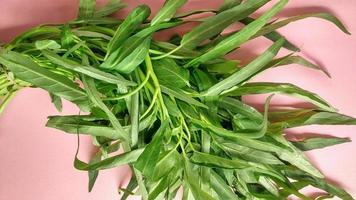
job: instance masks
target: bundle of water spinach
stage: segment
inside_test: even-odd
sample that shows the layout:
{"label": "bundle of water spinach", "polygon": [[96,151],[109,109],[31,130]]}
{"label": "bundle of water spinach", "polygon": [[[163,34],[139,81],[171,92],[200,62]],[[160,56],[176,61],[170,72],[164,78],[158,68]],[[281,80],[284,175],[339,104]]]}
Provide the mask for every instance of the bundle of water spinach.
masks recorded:
{"label": "bundle of water spinach", "polygon": [[[101,9],[96,9],[96,0],[80,0],[78,19],[64,24],[38,26],[22,34],[0,49],[0,94],[2,101],[1,112],[18,90],[28,87],[42,88],[47,91],[57,109],[62,110],[62,98],[76,104],[85,115],[53,116],[48,117],[47,126],[62,130],[67,133],[90,135],[100,151],[88,162],[81,161],[76,155],[74,166],[79,170],[89,171],[89,192],[93,189],[99,171],[129,164],[133,173],[131,180],[126,188],[119,188],[123,200],[132,195],[138,195],[145,199],[174,199],[179,191],[183,191],[183,199],[205,200],[210,199],[269,199],[286,199],[293,196],[306,200],[314,199],[300,192],[304,187],[313,186],[326,192],[314,198],[323,199],[335,196],[345,200],[353,199],[346,191],[326,181],[323,174],[313,166],[303,152],[349,142],[348,138],[325,138],[313,137],[298,141],[289,141],[284,137],[285,129],[309,125],[356,125],[356,119],[338,113],[333,107],[316,94],[288,83],[248,82],[251,78],[268,69],[293,64],[318,70],[328,75],[327,71],[296,54],[299,49],[276,30],[295,21],[311,17],[329,21],[342,31],[349,34],[341,22],[330,13],[312,13],[275,21],[273,17],[283,9],[289,0],[274,1],[264,13],[256,18],[250,16],[271,0],[226,0],[219,9],[192,10],[184,13],[177,13],[178,9],[186,4],[188,0],[167,0],[156,15],[152,17],[149,5],[141,5],[132,9],[124,19],[117,19],[109,16],[126,5],[118,0],[112,0]],[[224,56],[236,50],[243,44],[260,37],[271,40],[273,44],[244,67],[239,60],[228,59]],[[312,109],[296,108],[270,109],[270,102],[274,94],[293,96],[314,105]],[[195,25],[182,36],[174,35],[169,41],[161,41],[154,36],[158,32],[179,27],[193,21]],[[266,99],[263,112],[241,101],[242,97],[251,94],[272,94]],[[242,28],[227,34],[222,33],[226,28],[235,23],[243,24]],[[276,56],[282,48],[291,53],[280,57]],[[208,13],[205,19],[200,13]],[[125,153],[117,155],[120,150]]]}

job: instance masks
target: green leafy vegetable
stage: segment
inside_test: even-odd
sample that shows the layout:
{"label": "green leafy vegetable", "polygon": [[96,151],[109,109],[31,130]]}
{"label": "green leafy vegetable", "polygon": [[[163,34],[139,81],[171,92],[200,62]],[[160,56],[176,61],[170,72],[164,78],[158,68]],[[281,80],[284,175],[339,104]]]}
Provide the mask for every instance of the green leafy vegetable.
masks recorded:
{"label": "green leafy vegetable", "polygon": [[[110,0],[96,11],[96,0],[80,0],[78,18],[65,24],[42,25],[31,29],[18,36],[11,42],[0,47],[0,114],[18,90],[28,87],[42,88],[50,94],[51,100],[58,111],[62,111],[62,98],[75,103],[83,114],[49,117],[46,126],[72,134],[89,136],[98,150],[87,163],[75,156],[74,167],[88,174],[88,190],[92,191],[101,170],[128,165],[133,173],[127,188],[119,187],[123,200],[132,195],[138,195],[145,200],[176,199],[181,187],[183,192],[182,199],[193,200],[221,200],[232,199],[261,200],[288,199],[293,196],[303,200],[314,199],[304,194],[302,189],[309,186],[318,188],[326,192],[314,198],[323,199],[336,196],[346,200],[354,199],[346,191],[329,183],[322,173],[310,162],[304,152],[350,142],[349,138],[329,137],[307,137],[300,140],[291,140],[285,137],[286,129],[310,125],[356,125],[356,119],[339,113],[326,101],[316,94],[288,83],[248,82],[255,76],[270,68],[296,64],[323,72],[330,77],[327,70],[294,53],[301,50],[276,31],[290,23],[311,17],[323,19],[332,23],[345,33],[349,33],[339,19],[329,13],[312,13],[276,20],[272,18],[285,7],[288,0],[278,0],[256,18],[255,12],[271,2],[270,0],[225,0],[216,10],[209,8],[188,11],[182,14],[178,11],[188,0],[167,0],[153,17],[149,5],[137,5],[119,19],[109,16],[125,6],[120,0]],[[243,48],[245,43],[263,36],[274,43],[265,51],[245,66],[230,53]],[[270,103],[274,94],[289,95],[313,104],[315,108],[294,108],[290,105],[277,109]],[[271,94],[260,109],[244,101],[244,96],[252,94]],[[156,33],[166,29],[175,35],[165,41]],[[244,26],[225,35],[225,29],[237,22]],[[178,26],[187,24],[185,34],[177,30]],[[276,57],[284,47],[283,55]]]}

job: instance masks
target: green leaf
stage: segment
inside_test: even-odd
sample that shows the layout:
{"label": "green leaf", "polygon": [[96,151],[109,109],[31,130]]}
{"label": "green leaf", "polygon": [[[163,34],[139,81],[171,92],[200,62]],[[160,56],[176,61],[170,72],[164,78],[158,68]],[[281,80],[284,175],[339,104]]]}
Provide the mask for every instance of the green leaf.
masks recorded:
{"label": "green leaf", "polygon": [[[88,191],[91,192],[94,186],[96,181],[99,174],[99,171],[95,170],[91,171],[88,171],[88,179],[89,177],[88,186]],[[94,157],[92,157],[89,163],[93,163],[98,162],[101,160],[101,156],[102,156],[100,149],[99,152],[94,155]]]}
{"label": "green leaf", "polygon": [[113,37],[110,41],[108,45],[106,58],[114,51],[120,47],[130,36],[135,31],[136,31],[143,22],[149,17],[150,13],[150,9],[149,7],[145,5],[141,5],[132,10],[125,19],[122,23],[117,29]]}
{"label": "green leaf", "polygon": [[[179,183],[181,178],[181,173],[182,169],[180,168],[173,168],[175,169],[171,169],[171,171],[166,176],[162,177],[161,177],[159,181],[153,184],[150,182],[151,185],[154,185],[150,190],[148,198],[149,200],[164,199],[168,199],[169,193],[173,193],[175,185],[177,185],[177,183],[180,185]],[[180,160],[180,157],[178,157],[178,160]]]}
{"label": "green leaf", "polygon": [[62,112],[62,102],[61,98],[57,96],[50,93],[49,92],[51,100],[51,101],[55,106],[58,112]]}
{"label": "green leaf", "polygon": [[77,133],[84,134],[88,134],[88,135],[104,137],[111,139],[120,139],[117,135],[116,130],[112,128],[105,125],[101,125],[94,122],[87,121],[79,119],[79,118],[68,116],[49,116],[48,119],[46,126],[51,128],[55,128],[63,131],[68,133],[77,134]]}
{"label": "green leaf", "polygon": [[97,18],[105,17],[110,15],[127,6],[126,5],[126,4],[121,2],[121,0],[110,0],[104,7],[98,10],[94,13],[94,17]]}
{"label": "green leaf", "polygon": [[40,50],[49,49],[53,50],[56,49],[60,49],[61,47],[62,46],[55,41],[53,40],[38,40],[40,41],[36,41],[35,44],[36,48]]}
{"label": "green leaf", "polygon": [[94,15],[95,10],[96,6],[96,0],[80,0],[79,5],[79,9],[78,18],[83,19],[92,18]]}
{"label": "green leaf", "polygon": [[59,36],[59,35],[61,31],[58,27],[48,26],[40,26],[31,29],[23,33],[17,37],[11,42],[10,47],[17,45],[22,42],[28,39],[35,38],[39,39],[43,38],[48,39],[48,37],[52,37]]}
{"label": "green leaf", "polygon": [[226,94],[229,96],[240,96],[252,94],[261,94],[272,93],[283,94],[291,96],[300,98],[315,105],[324,110],[329,111],[335,111],[335,109],[330,106],[327,102],[317,95],[313,93],[306,90],[304,90],[292,84],[286,83],[275,83],[261,82],[258,82],[254,83],[248,83]]}
{"label": "green leaf", "polygon": [[42,88],[53,94],[68,100],[76,104],[84,111],[88,111],[88,98],[86,94],[78,85],[74,83],[66,77],[62,75],[55,73],[43,68],[29,58],[25,56],[15,52],[0,52],[0,63],[4,65],[13,72],[15,76],[38,87]]}
{"label": "green leaf", "polygon": [[281,135],[275,135],[271,136],[278,142],[281,143],[286,146],[293,151],[285,151],[275,152],[278,156],[281,159],[288,162],[302,170],[316,177],[320,178],[324,178],[323,174],[317,169],[312,165],[304,153],[294,146]]}
{"label": "green leaf", "polygon": [[255,162],[264,164],[275,165],[279,165],[283,164],[277,157],[272,154],[271,153],[253,149],[240,145],[235,144],[231,142],[226,142],[228,143],[220,143],[224,146],[224,150],[228,152],[229,154],[240,157],[245,160],[252,162]]}
{"label": "green leaf", "polygon": [[[239,128],[235,128],[234,132],[239,135],[243,135],[248,137],[257,139],[258,138],[262,138],[266,133],[268,129],[268,115],[269,105],[273,95],[272,95],[267,98],[264,108],[265,108],[264,112],[263,119],[261,122],[257,122],[252,119],[248,118],[248,116],[244,116],[239,113],[235,115],[234,115],[232,123],[233,123],[234,127],[238,127]],[[248,122],[252,120],[254,122]],[[235,122],[238,121],[238,123]]]}
{"label": "green leaf", "polygon": [[175,14],[177,10],[178,9],[184,5],[187,1],[188,0],[166,0],[164,5],[158,12],[154,18],[152,19],[151,24],[152,26],[159,23],[169,21]]}
{"label": "green leaf", "polygon": [[356,125],[356,119],[348,116],[333,112],[329,112],[319,111],[311,109],[298,109],[294,110],[287,110],[275,111],[270,113],[270,118],[273,123],[272,126],[281,126],[285,128],[290,128],[309,125]]}
{"label": "green leaf", "polygon": [[[89,164],[93,163],[100,162],[102,157],[103,157],[104,152],[104,150],[106,154],[112,153],[118,151],[118,150],[120,147],[120,142],[115,142],[108,146],[103,149],[101,149],[90,159]],[[88,171],[88,176],[89,180],[88,185],[88,191],[90,192],[92,191],[96,181],[99,174],[99,171],[97,170],[91,170],[93,171]]]}
{"label": "green leaf", "polygon": [[263,117],[261,113],[260,113],[254,108],[236,99],[229,97],[224,97],[219,100],[219,107],[223,109],[227,110],[233,113],[234,114],[239,114],[247,118],[256,123],[260,123],[263,121]]}
{"label": "green leaf", "polygon": [[[179,56],[183,58],[193,58],[198,55],[200,55],[200,52],[192,50],[191,50],[184,48],[177,48],[179,47],[174,44],[166,42],[156,41],[152,41],[153,47],[156,46],[161,49],[167,51],[175,51],[173,55],[175,56]],[[164,54],[163,52],[160,54]],[[177,49],[179,50],[176,50]]]}
{"label": "green leaf", "polygon": [[184,161],[185,171],[184,169],[185,174],[184,175],[184,179],[194,197],[195,200],[213,200],[214,198],[200,188],[199,183],[199,178],[193,170],[191,164],[187,158],[185,158]]}
{"label": "green leaf", "polygon": [[128,192],[133,191],[134,191],[135,187],[136,189],[138,185],[137,180],[135,176],[132,176],[129,183],[125,189],[124,191],[122,188],[119,189],[125,192],[124,193],[121,198],[121,200],[125,200],[130,196],[128,195],[132,195]]}
{"label": "green leaf", "polygon": [[266,142],[258,141],[260,140],[252,139],[250,138],[245,135],[240,135],[228,130],[203,122],[199,120],[193,119],[191,119],[192,123],[196,126],[197,126],[201,129],[207,130],[209,133],[224,139],[228,141],[233,141],[237,144],[255,149],[263,151],[272,152],[276,152],[283,151],[283,148],[279,147],[275,145],[272,145]]}
{"label": "green leaf", "polygon": [[304,58],[299,56],[293,56],[289,55],[273,60],[268,67],[275,67],[292,64],[296,64],[313,69],[322,71],[323,72],[329,77],[331,77],[331,76],[328,71],[320,66],[314,64]]}
{"label": "green leaf", "polygon": [[[279,33],[275,31],[272,32],[265,35],[263,36],[270,40],[274,42],[278,41],[280,39],[285,37]],[[290,41],[286,39],[285,43],[284,43],[283,47],[291,51],[295,52],[299,52],[300,50],[299,48]]]}
{"label": "green leaf", "polygon": [[294,151],[277,146],[272,143],[263,142],[255,139],[251,139],[243,135],[236,134],[223,128],[216,127],[210,124],[205,123],[197,120],[191,119],[193,123],[203,129],[208,130],[213,134],[217,136],[226,140],[233,141],[237,144],[255,149],[263,151],[272,152],[277,154],[280,159],[284,160],[313,175],[317,177],[323,177],[323,175],[315,168],[311,165],[304,155],[297,151],[295,148]]}
{"label": "green leaf", "polygon": [[[105,61],[101,65],[101,67],[109,69],[113,69],[113,68],[123,73],[128,73],[132,72],[135,68],[137,66],[133,65],[132,66],[134,67],[128,68],[125,65],[123,69],[117,67],[118,63],[119,64],[125,59],[129,56],[131,56],[131,58],[135,58],[136,54],[132,53],[136,50],[138,50],[134,53],[137,53],[137,51],[142,51],[142,45],[145,44],[146,49],[150,44],[147,40],[147,38],[150,38],[153,33],[159,30],[173,27],[178,25],[182,23],[180,22],[166,22],[168,23],[163,23],[152,26],[144,29],[129,38],[117,49],[110,54]],[[126,61],[124,62],[129,62],[132,60],[130,59]]]}
{"label": "green leaf", "polygon": [[218,81],[213,76],[206,72],[199,69],[195,69],[193,73],[193,76],[197,85],[199,89],[199,91],[203,91],[206,90],[216,83]]}
{"label": "green leaf", "polygon": [[241,4],[242,2],[242,0],[224,0],[224,2],[222,6],[220,7],[219,11],[221,12],[229,9]]}
{"label": "green leaf", "polygon": [[108,158],[98,162],[88,164],[82,161],[80,161],[77,157],[74,163],[74,167],[79,170],[85,171],[96,170],[100,170],[109,169],[127,164],[130,164],[135,162],[142,153],[144,151],[144,147],[139,149],[133,150],[119,155]]}
{"label": "green leaf", "polygon": [[[274,42],[278,41],[280,39],[285,37],[281,35],[281,34],[276,31],[271,31],[271,32],[264,35],[264,37],[265,37],[270,40]],[[299,48],[286,39],[286,43],[282,46],[287,49],[295,52],[299,52],[300,50]],[[246,25],[251,23],[256,20],[255,19],[251,17],[248,17],[240,21],[242,23]],[[258,32],[253,38],[256,38],[262,36],[257,36]]]}
{"label": "green leaf", "polygon": [[164,136],[165,131],[167,131],[168,123],[168,121],[163,121],[160,128],[159,129],[155,134],[152,141],[147,146],[145,150],[142,154],[138,159],[134,166],[134,167],[142,172],[142,174],[146,176],[150,176],[154,171],[156,165],[159,159],[160,152],[163,138]]}
{"label": "green leaf", "polygon": [[205,92],[201,95],[208,96],[212,96],[217,95],[224,91],[229,89],[246,81],[252,77],[257,72],[263,68],[266,65],[274,58],[282,46],[284,42],[283,38],[275,43],[265,52],[253,61],[246,66],[244,67],[227,78],[221,81],[210,88]]}
{"label": "green leaf", "polygon": [[206,105],[191,97],[187,94],[184,93],[184,91],[178,88],[175,88],[174,90],[168,87],[161,85],[161,88],[162,92],[168,95],[173,96],[173,97],[185,102],[191,105],[193,105],[204,108],[209,108]]}
{"label": "green leaf", "polygon": [[259,138],[263,137],[266,133],[268,128],[268,112],[270,103],[273,96],[274,95],[272,95],[268,97],[265,103],[264,109],[264,113],[263,120],[258,126],[252,128],[250,127],[247,129],[238,130],[238,132],[242,134],[242,133],[251,138]]}
{"label": "green leaf", "polygon": [[216,192],[218,197],[220,200],[233,199],[238,199],[238,196],[235,194],[234,193],[229,186],[230,185],[227,185],[225,180],[213,170],[211,170],[211,185],[212,189]]}
{"label": "green leaf", "polygon": [[318,18],[326,20],[334,24],[341,30],[345,33],[347,34],[351,34],[350,33],[338,18],[337,18],[333,15],[329,13],[310,13],[312,14],[307,14],[296,16],[294,16],[278,22],[270,24],[271,25],[266,26],[257,33],[256,37],[267,34],[273,31],[289,24],[290,23],[307,18],[314,17],[314,18]]}
{"label": "green leaf", "polygon": [[330,138],[310,138],[300,141],[298,141],[292,142],[292,144],[302,151],[307,151],[317,149],[319,149],[335,145],[346,143],[352,141],[348,138],[342,138],[332,137]]}
{"label": "green leaf", "polygon": [[73,34],[79,37],[86,38],[99,38],[109,41],[113,38],[112,37],[106,34],[94,31],[86,30],[74,29],[76,30],[72,30]]}
{"label": "green leaf", "polygon": [[[79,133],[80,134],[85,134],[95,136],[99,136],[108,138],[113,139],[119,139],[115,129],[109,126],[100,124],[100,120],[104,119],[93,118],[92,116],[49,116],[46,126],[49,127],[58,129],[68,133],[75,134]],[[139,127],[139,131],[142,131],[152,125],[156,119],[155,113],[152,114],[145,118],[140,120]],[[128,132],[131,128],[131,125],[127,126],[124,126],[123,129]]]}
{"label": "green leaf", "polygon": [[275,183],[275,182],[272,181],[272,179],[265,176],[260,176],[259,179],[259,183],[265,187],[269,192],[277,197],[279,196],[279,190]]}
{"label": "green leaf", "polygon": [[211,60],[222,57],[250,39],[254,35],[264,26],[267,24],[270,19],[282,9],[287,4],[288,0],[280,0],[279,2],[259,18],[253,22],[244,27],[243,29],[221,41],[217,45],[207,52],[191,61],[187,66],[195,66],[201,63],[205,63]]}
{"label": "green leaf", "polygon": [[214,13],[217,11],[214,9],[195,9],[197,10],[193,10],[180,13],[177,13],[174,18],[184,18],[198,14],[205,13]]}
{"label": "green leaf", "polygon": [[99,174],[99,171],[89,171],[88,174],[89,181],[88,186],[88,192],[91,192],[92,191],[96,181]]}
{"label": "green leaf", "polygon": [[136,49],[119,63],[114,67],[112,69],[116,70],[122,73],[127,74],[131,73],[133,71],[144,61],[146,56],[148,55],[151,41],[151,37],[147,37]]}
{"label": "green leaf", "polygon": [[158,61],[153,61],[154,71],[158,79],[160,84],[171,87],[172,88],[180,88],[191,85],[189,83],[189,72],[188,70],[178,66],[174,60],[165,58],[166,59],[156,60]]}
{"label": "green leaf", "polygon": [[185,116],[186,117],[190,119],[196,119],[200,117],[197,111],[197,108],[185,102],[181,101],[177,101],[177,104],[179,108],[181,111]]}
{"label": "green leaf", "polygon": [[237,71],[240,66],[240,61],[234,60],[228,60],[224,61],[215,63],[209,63],[205,64],[205,66],[209,72],[215,74],[230,75]]}
{"label": "green leaf", "polygon": [[226,28],[233,23],[245,18],[265,4],[269,2],[269,0],[255,0],[253,1],[248,1],[244,3],[222,12],[205,20],[203,23],[198,26],[194,27],[191,31],[183,36],[180,47],[184,47],[189,49],[193,49],[207,39],[209,39],[223,31]]}
{"label": "green leaf", "polygon": [[238,158],[229,159],[213,155],[199,152],[194,152],[191,158],[190,159],[191,162],[197,164],[213,168],[235,169],[242,169],[250,166],[249,165],[246,161],[245,161],[237,159]]}
{"label": "green leaf", "polygon": [[176,103],[169,97],[167,95],[163,95],[164,104],[165,104],[170,115],[175,117],[179,117],[181,116],[181,112],[178,107]]}
{"label": "green leaf", "polygon": [[67,69],[69,69],[88,76],[108,83],[117,84],[121,87],[124,88],[127,86],[134,86],[137,84],[135,83],[127,80],[123,77],[119,75],[114,75],[110,73],[108,73],[96,68],[77,63],[71,60],[63,58],[52,52],[48,51],[43,51],[42,54],[52,62]]}
{"label": "green leaf", "polygon": [[127,142],[129,142],[130,141],[128,133],[124,130],[122,126],[116,117],[108,107],[104,104],[100,98],[100,93],[97,91],[94,79],[87,77],[83,76],[82,78],[84,86],[88,94],[89,98],[92,102],[96,106],[103,110],[105,112],[109,119],[112,125],[116,131],[116,137],[117,137]]}
{"label": "green leaf", "polygon": [[161,153],[158,161],[153,174],[148,177],[153,181],[157,181],[171,172],[175,168],[180,168],[181,166],[181,161],[180,154],[174,149],[172,149]]}
{"label": "green leaf", "polygon": [[293,179],[298,180],[305,181],[312,185],[313,186],[323,190],[340,198],[340,199],[347,200],[354,200],[354,198],[344,190],[338,187],[331,184],[327,183],[327,181],[323,179],[317,178],[310,176],[304,172],[294,169],[292,170],[286,170],[286,172],[287,176],[292,178]]}
{"label": "green leaf", "polygon": [[169,176],[165,176],[167,177],[164,177],[160,180],[158,182],[150,191],[148,196],[148,200],[162,199],[162,193],[168,189],[169,185]]}

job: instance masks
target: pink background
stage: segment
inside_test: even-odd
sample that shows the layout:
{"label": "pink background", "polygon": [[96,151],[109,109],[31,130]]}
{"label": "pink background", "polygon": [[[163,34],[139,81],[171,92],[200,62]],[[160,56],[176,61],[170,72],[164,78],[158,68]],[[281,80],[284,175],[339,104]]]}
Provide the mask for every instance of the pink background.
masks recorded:
{"label": "pink background", "polygon": [[[76,147],[76,136],[67,134],[44,127],[48,115],[58,114],[51,104],[48,96],[44,91],[37,89],[25,89],[18,93],[0,118],[0,200],[14,199],[31,200],[81,200],[110,200],[118,198],[117,188],[126,183],[130,174],[127,167],[105,171],[101,172],[93,192],[89,194],[87,190],[87,173],[74,170],[72,165]],[[261,81],[290,82],[307,89],[318,93],[331,103],[343,113],[356,117],[356,68],[356,37],[345,35],[332,25],[319,19],[308,19],[301,22],[294,23],[285,28],[281,32],[302,49],[303,55],[325,66],[334,78],[329,79],[318,72],[296,66],[286,67],[270,70],[254,79]],[[0,0],[0,37],[2,41],[7,41],[28,28],[43,23],[60,23],[75,18],[78,1],[68,0],[51,1],[47,0]],[[356,143],[350,143],[327,149],[319,150],[308,153],[314,164],[333,182],[347,189],[352,195],[356,197],[356,161],[354,157],[356,150]],[[356,0],[292,0],[285,11],[280,14],[280,18],[297,14],[314,11],[330,11],[336,14],[346,25],[351,33],[356,33]],[[348,126],[322,126],[310,126],[289,131],[296,134],[326,134],[352,138],[356,141],[356,127]],[[263,39],[252,41],[233,57],[247,61],[263,50],[269,42]],[[184,9],[215,7],[222,1],[212,0],[192,0]],[[86,160],[93,150],[89,139],[82,136],[81,157]],[[155,12],[164,0],[146,0],[144,1],[126,1],[134,4],[141,3],[147,3],[154,7]],[[290,103],[297,104],[301,101],[283,97],[274,101],[275,106]],[[63,114],[73,114],[78,112],[77,108],[65,102]],[[259,104],[262,99],[253,97],[248,97],[249,102]]]}

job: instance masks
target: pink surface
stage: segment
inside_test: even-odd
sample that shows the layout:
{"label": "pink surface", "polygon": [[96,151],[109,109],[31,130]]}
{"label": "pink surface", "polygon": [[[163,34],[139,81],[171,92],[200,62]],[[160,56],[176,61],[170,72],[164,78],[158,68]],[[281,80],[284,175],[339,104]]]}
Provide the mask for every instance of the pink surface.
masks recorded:
{"label": "pink surface", "polygon": [[[0,200],[14,199],[31,200],[82,200],[110,200],[118,198],[117,188],[125,183],[130,175],[127,167],[101,172],[97,184],[92,193],[87,194],[87,173],[77,171],[72,167],[76,144],[76,136],[68,135],[58,131],[44,127],[48,115],[57,114],[46,93],[37,89],[27,89],[18,93],[0,119]],[[280,31],[296,44],[302,48],[304,55],[320,63],[327,68],[333,77],[329,79],[318,72],[295,66],[270,70],[254,79],[260,81],[291,82],[304,88],[318,93],[343,113],[356,117],[356,107],[354,103],[356,99],[356,37],[344,35],[332,25],[319,19],[308,19],[288,26]],[[29,27],[43,23],[54,23],[63,22],[75,18],[78,1],[68,0],[49,1],[45,0],[1,0],[0,15],[0,39],[7,41],[17,34]],[[330,180],[342,186],[356,197],[356,161],[354,157],[356,150],[355,142],[326,149],[314,151],[308,154],[313,161]],[[328,10],[336,14],[346,25],[352,33],[356,33],[356,2],[352,0],[300,0],[291,2],[286,10],[278,16],[283,17],[307,12]],[[291,132],[300,134],[311,133],[329,134],[344,137],[350,137],[356,141],[356,127],[339,126],[335,127],[327,126],[321,127],[313,126],[291,130]],[[263,50],[270,42],[263,40],[256,40],[245,46],[235,57],[247,61]],[[222,1],[210,0],[191,0],[186,9],[215,7]],[[93,149],[89,139],[82,136],[81,158],[88,158]],[[135,4],[146,2],[153,6],[155,12],[163,0],[132,1],[127,1]],[[301,103],[301,102],[288,98],[278,98],[273,104]],[[67,102],[63,114],[73,114],[79,111]],[[260,98],[248,97],[249,102],[259,104]]]}

